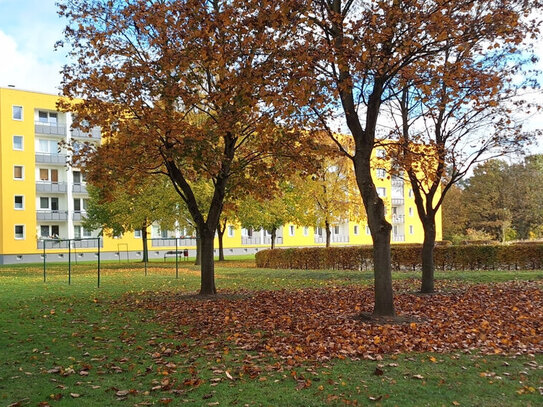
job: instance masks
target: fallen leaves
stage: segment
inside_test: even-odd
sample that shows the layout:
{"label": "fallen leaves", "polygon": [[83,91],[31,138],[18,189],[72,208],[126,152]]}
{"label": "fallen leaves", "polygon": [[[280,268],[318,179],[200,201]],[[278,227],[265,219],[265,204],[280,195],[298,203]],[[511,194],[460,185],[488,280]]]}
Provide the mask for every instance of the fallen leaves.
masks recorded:
{"label": "fallen leaves", "polygon": [[[355,317],[354,309],[370,312],[373,301],[373,290],[362,287],[331,287],[316,289],[285,290],[232,293],[205,300],[193,297],[177,297],[169,293],[155,293],[151,296],[138,299],[139,305],[155,310],[157,319],[161,322],[189,328],[182,333],[194,340],[194,345],[212,351],[222,351],[226,355],[229,347],[269,353],[283,358],[289,366],[308,359],[325,360],[330,358],[359,357],[374,359],[383,353],[426,352],[446,352],[454,350],[478,350],[486,354],[543,352],[543,296],[540,284],[533,282],[511,282],[498,284],[441,286],[442,292],[427,297],[405,292],[408,283],[402,282],[395,287],[405,291],[396,295],[395,301],[398,314],[409,316],[402,324],[388,322],[377,324]],[[152,356],[158,358],[164,355],[157,352]],[[433,364],[438,360],[430,358]]]}

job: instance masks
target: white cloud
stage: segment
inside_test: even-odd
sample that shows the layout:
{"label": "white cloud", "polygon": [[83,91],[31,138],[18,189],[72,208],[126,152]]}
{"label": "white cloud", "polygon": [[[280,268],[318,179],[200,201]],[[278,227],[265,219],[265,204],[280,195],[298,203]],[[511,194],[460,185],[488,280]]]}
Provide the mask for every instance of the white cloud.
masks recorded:
{"label": "white cloud", "polygon": [[57,94],[61,78],[60,72],[61,68],[61,63],[52,59],[46,59],[40,58],[37,54],[22,50],[15,39],[0,30],[0,55],[2,55],[2,61],[0,64],[0,86],[5,87],[9,85],[13,85],[17,88],[21,89],[38,91]]}

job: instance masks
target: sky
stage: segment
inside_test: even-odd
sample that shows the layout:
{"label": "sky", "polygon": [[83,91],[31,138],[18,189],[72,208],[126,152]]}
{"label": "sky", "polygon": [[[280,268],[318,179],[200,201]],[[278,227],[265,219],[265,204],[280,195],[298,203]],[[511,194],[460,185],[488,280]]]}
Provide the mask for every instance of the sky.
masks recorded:
{"label": "sky", "polygon": [[[54,51],[54,46],[56,42],[63,39],[63,31],[65,23],[57,14],[58,8],[55,3],[59,0],[0,0],[0,87],[14,86],[19,89],[58,94],[61,80],[60,70],[66,61],[65,50]],[[526,118],[526,129],[532,130],[543,127],[543,113]],[[543,38],[535,44],[540,59],[537,68],[543,71]],[[538,90],[530,97],[543,102],[543,90]],[[543,153],[543,141],[539,141],[539,147],[533,147],[531,152]]]}

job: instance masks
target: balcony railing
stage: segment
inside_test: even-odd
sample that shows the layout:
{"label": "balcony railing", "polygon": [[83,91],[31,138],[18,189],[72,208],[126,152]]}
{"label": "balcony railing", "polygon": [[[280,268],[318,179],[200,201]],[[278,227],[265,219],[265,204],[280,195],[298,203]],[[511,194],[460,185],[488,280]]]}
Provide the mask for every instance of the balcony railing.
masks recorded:
{"label": "balcony railing", "polygon": [[[263,240],[263,244],[271,245],[271,236],[265,236]],[[275,239],[275,244],[283,244],[283,237],[281,236],[277,236]]]}
{"label": "balcony railing", "polygon": [[392,223],[395,224],[401,224],[405,222],[405,216],[403,215],[393,215],[392,218]]}
{"label": "balcony railing", "polygon": [[261,244],[261,240],[262,240],[260,236],[242,236],[242,245],[256,245]]}
{"label": "balcony railing", "polygon": [[36,124],[35,122],[35,133],[38,134],[48,135],[65,136],[66,134],[66,124],[64,123],[59,123],[55,125],[41,123],[37,122]]}
{"label": "balcony railing", "polygon": [[71,130],[71,134],[72,138],[91,139],[100,140],[101,138],[101,131],[100,127],[93,127],[90,132],[85,132],[80,129],[73,129]]}
{"label": "balcony railing", "polygon": [[72,217],[73,221],[82,221],[83,219],[86,215],[86,211],[74,211],[73,215]]}
{"label": "balcony railing", "polygon": [[36,184],[36,192],[39,193],[66,193],[67,191],[67,184],[63,182],[58,182],[38,181]]}
{"label": "balcony railing", "polygon": [[[44,244],[46,249],[68,249],[70,241],[58,239],[60,240],[49,239],[45,240],[39,239],[37,242],[37,249],[44,249]],[[71,240],[71,249],[75,249],[98,248],[98,238],[83,238],[80,240],[76,238]],[[103,239],[99,239],[101,249],[103,246]]]}
{"label": "balcony railing", "polygon": [[[345,235],[336,235],[332,234],[330,237],[330,242],[333,243],[348,243],[349,241],[349,236]],[[322,235],[324,236],[315,235],[314,238],[314,242],[317,243],[326,243],[326,236]]]}
{"label": "balcony railing", "polygon": [[72,192],[74,193],[83,194],[87,194],[88,192],[86,186],[86,184],[73,184],[72,188]]}
{"label": "balcony railing", "polygon": [[35,156],[35,160],[37,163],[41,163],[59,165],[65,165],[67,161],[67,156],[64,154],[58,154],[40,153],[36,153]]}
{"label": "balcony railing", "polygon": [[68,212],[66,211],[54,210],[39,210],[35,213],[37,213],[37,221],[67,221],[68,219]]}
{"label": "balcony railing", "polygon": [[194,237],[189,237],[185,238],[155,238],[151,239],[151,247],[176,247],[176,239],[177,241],[177,247],[188,246],[196,246],[197,239]]}
{"label": "balcony railing", "polygon": [[401,242],[405,241],[405,236],[403,235],[392,235],[392,241],[395,242]]}
{"label": "balcony railing", "polygon": [[394,206],[400,206],[404,204],[404,199],[402,198],[393,197],[392,199],[391,197],[391,204]]}

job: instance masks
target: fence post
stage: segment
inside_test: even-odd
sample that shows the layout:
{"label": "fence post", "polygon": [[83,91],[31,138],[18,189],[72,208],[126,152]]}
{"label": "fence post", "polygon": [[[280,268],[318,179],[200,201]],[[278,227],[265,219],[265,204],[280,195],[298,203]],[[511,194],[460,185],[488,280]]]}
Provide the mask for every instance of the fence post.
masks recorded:
{"label": "fence post", "polygon": [[68,263],[69,267],[68,272],[68,284],[71,285],[71,240],[68,240],[68,245],[69,253]]}
{"label": "fence post", "polygon": [[97,285],[99,289],[100,287],[100,278],[101,270],[100,255],[101,257],[100,248],[100,237],[97,238],[98,244],[98,257],[97,276]]}
{"label": "fence post", "polygon": [[46,241],[44,240],[42,240],[43,244],[43,277],[45,283],[46,281],[46,245]]}
{"label": "fence post", "polygon": [[175,241],[175,248],[176,270],[176,279],[178,279],[178,246],[178,239],[176,236]]}

